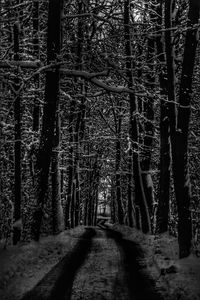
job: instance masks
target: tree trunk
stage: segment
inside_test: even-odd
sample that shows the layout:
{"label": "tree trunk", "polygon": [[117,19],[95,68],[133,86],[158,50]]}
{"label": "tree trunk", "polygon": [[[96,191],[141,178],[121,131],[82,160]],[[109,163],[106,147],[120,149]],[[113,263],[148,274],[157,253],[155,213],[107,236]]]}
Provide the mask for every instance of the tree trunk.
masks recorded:
{"label": "tree trunk", "polygon": [[96,176],[95,177],[94,192],[94,218],[93,223],[95,227],[97,224],[97,217],[98,205],[98,201],[99,187],[100,173],[98,169],[98,157],[97,159],[96,169],[95,172]]}
{"label": "tree trunk", "polygon": [[[33,3],[33,18],[32,16],[33,24],[33,54],[35,58],[35,59],[39,59],[39,0],[34,0]],[[39,85],[40,80],[40,77],[38,73],[34,78],[35,89],[36,89],[35,93],[33,111],[33,130],[37,132],[39,129],[39,121],[40,113],[39,96],[39,92],[38,92],[40,84]]]}
{"label": "tree trunk", "polygon": [[174,170],[174,177],[175,189],[178,211],[178,230],[179,252],[179,257],[182,258],[187,256],[190,254],[191,248],[192,231],[190,207],[191,191],[188,164],[188,135],[191,105],[192,87],[192,82],[196,50],[198,40],[197,37],[197,27],[193,27],[198,24],[199,16],[199,3],[191,0],[189,3],[188,24],[186,36],[184,54],[182,67],[182,71],[180,87],[178,112],[176,136],[176,154],[174,160],[175,167]]}
{"label": "tree trunk", "polygon": [[[89,169],[88,174],[89,172],[88,181],[88,208],[87,206],[88,210],[87,212],[88,214],[87,219],[87,223],[90,227],[92,224],[92,203],[93,199],[92,198],[92,194],[91,196],[92,192],[91,190],[92,188],[92,170],[91,172],[92,167],[92,163],[91,160],[92,160],[90,157],[89,162]],[[89,155],[89,150],[88,153]]]}
{"label": "tree trunk", "polygon": [[88,199],[87,194],[85,199],[84,206],[84,225],[88,225]]}
{"label": "tree trunk", "polygon": [[[157,220],[156,229],[157,233],[162,233],[168,230],[169,205],[170,176],[170,165],[171,163],[170,146],[169,107],[167,101],[167,77],[166,68],[162,67],[165,63],[164,48],[163,41],[162,43],[163,38],[162,33],[156,38],[157,52],[158,60],[160,65],[159,76],[160,85],[161,91],[160,119],[160,169],[159,192],[159,198],[157,212]],[[159,1],[157,11],[157,27],[159,31],[162,27],[162,2]]]}
{"label": "tree trunk", "polygon": [[116,223],[116,203],[115,188],[114,179],[112,179],[111,184],[111,219],[113,223]]}
{"label": "tree trunk", "polygon": [[[174,147],[176,124],[176,102],[175,77],[176,79],[175,72],[175,65],[174,56],[175,56],[171,30],[166,30],[165,33],[165,50],[166,54],[167,72],[167,83],[168,101],[167,106],[168,106],[170,125],[170,136],[172,151],[172,157],[174,152]],[[173,27],[172,19],[173,5],[174,1],[172,0],[165,0],[165,28],[168,29]]]}
{"label": "tree trunk", "polygon": [[[82,104],[79,109],[81,109],[80,110],[77,117],[76,123],[74,136],[75,146],[74,157],[75,155],[74,162],[74,176],[76,184],[76,188],[75,191],[76,195],[75,200],[76,198],[75,209],[75,225],[76,227],[79,223],[79,219],[80,211],[79,213],[80,207],[80,188],[79,171],[79,167],[80,153],[79,155],[80,148],[79,150],[80,144],[80,129],[82,121],[82,112],[81,110]],[[81,100],[82,102],[82,99]]]}
{"label": "tree trunk", "polygon": [[[52,209],[53,229],[53,233],[56,234],[60,232],[64,229],[64,219],[63,210],[61,202],[61,182],[59,165],[59,161],[60,157],[59,158],[60,146],[60,108],[59,103],[57,104],[56,115],[54,134],[53,147],[51,164],[52,170]],[[60,26],[60,50],[63,42],[62,37],[62,23]],[[62,15],[63,13],[63,0],[61,0],[60,14]]]}
{"label": "tree trunk", "polygon": [[159,191],[159,198],[157,210],[157,222],[156,229],[157,233],[162,233],[167,231],[168,229],[169,209],[169,202],[170,180],[170,166],[171,162],[170,149],[170,141],[169,122],[167,105],[165,100],[161,100],[160,123],[160,168]]}
{"label": "tree trunk", "polygon": [[56,115],[57,113],[56,120],[56,124],[54,134],[54,139],[52,155],[51,164],[52,192],[52,211],[53,229],[53,233],[56,234],[62,231],[64,226],[63,214],[63,210],[61,202],[61,196],[60,175],[59,164],[60,132],[60,121],[59,110],[58,108]]}
{"label": "tree trunk", "polygon": [[70,107],[69,124],[69,145],[68,164],[68,187],[66,203],[65,210],[65,227],[68,228],[70,227],[70,217],[71,219],[70,213],[71,201],[72,203],[73,188],[74,168],[74,134],[73,125],[75,106],[75,101],[73,100],[72,99]]}
{"label": "tree trunk", "polygon": [[[133,167],[135,187],[135,194],[136,204],[138,204],[140,211],[142,223],[142,229],[144,233],[150,232],[151,230],[150,218],[143,185],[141,173],[140,159],[139,155],[138,140],[138,123],[136,114],[137,112],[137,106],[135,94],[131,93],[129,94],[130,106],[130,136],[132,145],[133,155]],[[133,83],[132,68],[133,68],[131,54],[131,48],[130,25],[130,16],[129,12],[130,6],[130,0],[126,0],[124,3],[124,32],[126,62],[126,72],[128,84],[129,88],[133,89],[134,81]]]}
{"label": "tree trunk", "polygon": [[94,220],[94,226],[97,226],[97,219],[98,205],[98,188],[96,188],[95,195],[95,205]]}
{"label": "tree trunk", "polygon": [[[14,159],[15,164],[14,179],[14,191],[15,195],[14,208],[14,222],[18,221],[21,217],[21,208],[22,192],[21,187],[22,189],[21,174],[22,173],[21,166],[21,98],[19,92],[20,86],[20,82],[18,77],[19,75],[17,71],[15,75],[14,86],[15,93],[14,96],[14,108],[15,130],[15,136],[14,155],[15,161]],[[17,23],[15,24],[14,25],[14,60],[17,61],[19,60],[19,24]],[[14,226],[13,231],[13,242],[14,246],[20,239],[20,237],[21,233],[18,227]]]}
{"label": "tree trunk", "polygon": [[[56,110],[58,106],[59,98],[59,68],[55,66],[54,70],[50,70],[46,72],[46,77],[44,107],[43,113],[42,128],[39,147],[36,164],[37,174],[35,190],[37,205],[35,209],[33,214],[32,233],[33,238],[37,241],[39,240],[42,220],[44,203],[45,203],[45,197],[48,190],[48,183],[50,163],[51,160],[53,143],[55,123],[56,119]],[[47,47],[47,64],[54,62],[57,62],[60,52],[61,40],[60,36],[61,30],[61,16],[62,0],[49,0],[48,17]]]}
{"label": "tree trunk", "polygon": [[[120,167],[121,161],[121,126],[119,123],[118,128],[119,126],[118,130],[116,144],[116,165],[115,169],[116,175],[116,199],[118,216],[118,220],[119,224],[124,224],[124,215],[122,202],[121,183]],[[121,119],[119,122],[121,123]],[[119,118],[121,118],[120,116]]]}
{"label": "tree trunk", "polygon": [[130,148],[128,155],[128,190],[128,213],[127,211],[128,217],[128,224],[130,227],[134,227],[136,225],[135,222],[135,210],[134,206],[133,189],[133,170],[132,155],[132,151]]}
{"label": "tree trunk", "polygon": [[[71,210],[71,224],[73,224],[73,227],[78,225],[79,221],[80,192],[79,177],[79,136],[83,113],[81,110],[83,103],[83,97],[80,98],[81,103],[80,108],[73,100],[71,110],[73,115],[75,111],[75,107],[80,110],[77,115],[76,123],[74,127],[75,127],[73,133],[73,124],[74,118],[72,114],[70,117],[70,131],[69,129],[71,143],[73,141],[73,148],[71,148],[70,159],[73,167],[69,169],[69,174],[68,197],[68,201],[67,206],[70,207],[71,202],[71,209],[73,206],[73,213]],[[77,33],[76,57],[76,63],[75,68],[78,70],[82,70],[82,47],[84,34],[83,29],[84,24],[82,18],[78,18]],[[82,1],[77,1],[77,10],[78,14],[83,14],[84,6]],[[84,88],[84,84],[81,84],[81,91],[83,94]],[[75,186],[72,189],[72,180]]]}
{"label": "tree trunk", "polygon": [[74,228],[75,224],[75,211],[76,195],[76,191],[75,193],[76,187],[76,179],[73,179],[72,186],[72,196],[71,201],[70,216],[70,227],[73,228]]}
{"label": "tree trunk", "polygon": [[61,166],[60,177],[60,182],[61,198],[61,203],[64,199],[65,190],[64,185],[65,187],[64,180],[65,174],[63,166],[64,166],[64,154],[65,153],[61,152],[61,164],[62,168]]}
{"label": "tree trunk", "polygon": [[[145,195],[146,197],[147,203],[151,217],[152,217],[154,198],[154,191],[153,182],[151,174],[151,160],[153,143],[154,133],[154,127],[153,123],[154,119],[154,96],[149,96],[144,103],[144,114],[145,120],[144,129],[145,133],[144,140],[144,148],[143,152],[144,158],[142,162],[142,176],[144,188]],[[155,46],[155,42],[154,38],[148,38],[148,49],[147,58],[150,71],[150,74],[148,74],[147,79],[148,80],[147,87],[148,91],[152,94],[154,94],[155,76],[154,64]]]}
{"label": "tree trunk", "polygon": [[80,221],[80,187],[79,170],[79,165],[77,162],[76,169],[76,192],[75,190],[76,195],[75,210],[75,226],[78,226]]}

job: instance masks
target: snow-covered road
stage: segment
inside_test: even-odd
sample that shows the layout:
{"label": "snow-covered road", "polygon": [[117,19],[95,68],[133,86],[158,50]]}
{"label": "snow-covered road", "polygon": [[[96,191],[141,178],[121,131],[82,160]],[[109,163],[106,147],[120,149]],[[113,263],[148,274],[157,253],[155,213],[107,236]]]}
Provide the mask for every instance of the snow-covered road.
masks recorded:
{"label": "snow-covered road", "polygon": [[79,239],[75,248],[69,253],[38,283],[35,288],[26,294],[23,300],[66,300],[70,299],[75,300],[99,300],[103,299],[112,300],[127,300],[132,299],[136,300],[149,299],[160,300],[161,298],[155,290],[154,283],[147,273],[143,254],[138,244],[123,238],[121,233],[105,227],[86,227],[86,231]]}
{"label": "snow-covered road", "polygon": [[151,299],[155,300],[160,298],[155,291],[160,291],[164,300],[195,300],[200,299],[199,279],[200,275],[200,259],[193,254],[185,259],[178,260],[178,243],[175,237],[169,236],[167,233],[161,236],[145,235],[135,229],[124,226],[107,224],[108,227],[87,227],[81,226],[63,232],[56,236],[42,237],[39,243],[32,242],[9,247],[5,250],[0,248],[0,300],[62,300],[71,299],[76,300],[81,299],[85,300],[89,299],[119,299],[128,300]]}
{"label": "snow-covered road", "polygon": [[126,276],[123,265],[122,256],[118,247],[115,241],[112,237],[107,237],[108,234],[106,230],[100,229],[96,229],[96,235],[93,239],[92,243],[91,252],[88,254],[87,259],[80,269],[75,278],[73,285],[71,300],[86,299],[90,300],[97,299],[129,299],[129,289],[128,291]]}

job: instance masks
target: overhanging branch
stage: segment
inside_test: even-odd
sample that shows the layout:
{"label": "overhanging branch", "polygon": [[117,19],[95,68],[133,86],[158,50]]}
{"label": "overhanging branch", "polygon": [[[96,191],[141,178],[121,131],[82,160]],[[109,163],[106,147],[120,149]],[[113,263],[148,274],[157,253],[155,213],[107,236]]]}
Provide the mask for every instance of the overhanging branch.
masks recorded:
{"label": "overhanging branch", "polygon": [[39,60],[35,61],[11,61],[3,60],[5,61],[0,61],[0,68],[9,68],[7,69],[14,67],[28,68],[35,69],[41,67],[41,62]]}

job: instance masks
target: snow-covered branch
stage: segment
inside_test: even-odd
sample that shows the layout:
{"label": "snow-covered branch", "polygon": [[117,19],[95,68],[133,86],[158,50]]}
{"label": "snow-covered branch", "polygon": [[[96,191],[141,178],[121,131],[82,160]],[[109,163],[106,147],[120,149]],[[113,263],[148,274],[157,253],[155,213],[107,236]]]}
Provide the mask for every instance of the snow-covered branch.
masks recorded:
{"label": "snow-covered branch", "polygon": [[0,61],[0,68],[10,68],[14,67],[29,68],[36,69],[34,68],[39,68],[41,66],[41,62],[39,60],[35,61],[13,61],[3,60],[5,61]]}
{"label": "snow-covered branch", "polygon": [[[106,70],[99,72],[92,72],[82,71],[65,68],[66,62],[64,61],[54,64],[47,65],[40,68],[33,74],[32,73],[31,78],[37,74],[49,71],[53,69],[59,68],[59,71],[69,77],[78,77],[83,78],[89,81],[95,85],[111,93],[120,93],[118,94],[125,93],[135,93],[134,89],[131,89],[124,86],[119,86],[109,85],[97,78],[100,77],[108,76],[109,72],[110,71]],[[30,77],[26,80],[26,81],[30,79]]]}

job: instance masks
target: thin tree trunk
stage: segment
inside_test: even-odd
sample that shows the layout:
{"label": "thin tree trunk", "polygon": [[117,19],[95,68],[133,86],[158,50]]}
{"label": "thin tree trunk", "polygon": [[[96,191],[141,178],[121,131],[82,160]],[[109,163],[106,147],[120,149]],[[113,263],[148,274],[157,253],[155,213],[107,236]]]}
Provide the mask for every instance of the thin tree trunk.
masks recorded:
{"label": "thin tree trunk", "polygon": [[172,151],[172,155],[173,157],[174,149],[175,134],[176,126],[176,99],[175,80],[176,76],[175,75],[175,65],[174,56],[175,56],[171,30],[168,30],[173,26],[172,22],[172,18],[173,6],[174,0],[165,0],[165,28],[169,29],[165,31],[165,50],[166,54],[167,72],[167,84],[168,100],[169,102],[167,104],[169,113],[170,127],[170,136]]}
{"label": "thin tree trunk", "polygon": [[[84,225],[88,225],[88,198],[89,200],[88,196],[88,192],[86,192],[84,204]],[[87,176],[87,181],[86,181],[88,184],[88,173]],[[87,187],[86,188],[87,190]]]}
{"label": "thin tree trunk", "polygon": [[77,161],[76,166],[76,192],[75,190],[76,195],[75,210],[75,226],[79,226],[78,225],[80,221],[80,180],[79,175],[80,177],[79,172],[79,164]]}
{"label": "thin tree trunk", "polygon": [[[156,229],[157,233],[162,233],[168,230],[169,206],[169,201],[170,179],[170,166],[171,162],[170,147],[170,134],[169,109],[167,101],[167,72],[164,66],[165,62],[163,38],[162,33],[156,38],[157,52],[158,59],[160,66],[159,77],[161,92],[160,118],[160,169],[159,192],[159,198],[157,212],[157,220]],[[162,24],[162,1],[158,3],[157,14],[157,27],[159,31]]]}
{"label": "thin tree trunk", "polygon": [[75,212],[74,210],[75,216],[75,225],[76,227],[79,223],[80,207],[80,189],[79,170],[79,164],[80,156],[79,152],[80,142],[80,129],[82,121],[82,117],[81,104],[80,109],[80,110],[77,117],[76,123],[74,136],[75,146],[74,157],[75,155],[74,162],[74,176],[76,184],[76,188],[75,191],[76,195],[75,200],[76,198],[75,208]]}
{"label": "thin tree trunk", "polygon": [[[59,161],[60,157],[59,158],[60,146],[60,108],[59,103],[57,104],[56,115],[54,134],[53,148],[52,155],[51,165],[52,175],[51,173],[52,181],[52,209],[53,229],[53,233],[56,234],[60,232],[64,229],[64,219],[63,210],[61,202],[61,182],[59,165]],[[62,23],[60,26],[60,50],[63,42],[62,37]],[[63,15],[63,0],[61,0],[60,14]]]}
{"label": "thin tree trunk", "polygon": [[157,233],[162,233],[168,231],[169,208],[169,202],[170,180],[170,167],[171,163],[170,148],[170,141],[169,122],[167,105],[165,100],[161,100],[160,123],[160,168],[159,191],[159,198],[157,210],[157,222],[156,229]]}
{"label": "thin tree trunk", "polygon": [[133,189],[133,169],[132,156],[132,151],[130,148],[128,155],[128,190],[128,213],[127,211],[128,217],[128,224],[130,227],[134,227],[136,225],[135,222],[135,210],[134,206]]}
{"label": "thin tree trunk", "polygon": [[59,160],[60,140],[60,123],[59,108],[57,111],[56,122],[56,124],[54,134],[54,139],[52,155],[51,164],[51,169],[52,189],[52,209],[53,229],[53,233],[56,234],[62,231],[64,226],[63,214],[63,210],[61,202],[61,192],[60,179]]}
{"label": "thin tree trunk", "polygon": [[116,199],[118,216],[118,220],[119,224],[124,224],[124,214],[122,202],[121,183],[120,167],[121,161],[121,116],[119,116],[117,132],[116,149],[116,165],[115,169],[116,175]]}
{"label": "thin tree trunk", "polygon": [[73,179],[72,186],[72,197],[71,201],[70,216],[70,227],[73,228],[74,228],[75,224],[75,211],[76,195],[76,191],[75,193],[76,187],[76,179]]}
{"label": "thin tree trunk", "polygon": [[[143,152],[144,158],[142,162],[142,176],[144,188],[145,195],[146,197],[147,203],[151,217],[152,217],[154,198],[154,191],[153,182],[151,174],[151,160],[153,143],[154,133],[154,127],[153,123],[154,119],[154,96],[149,96],[146,100],[144,104],[144,111],[145,121],[144,128],[145,132],[144,141],[144,150]],[[147,79],[148,80],[147,87],[151,94],[154,94],[155,75],[154,65],[155,43],[154,38],[148,38],[148,51],[147,58],[149,66],[150,73]]]}
{"label": "thin tree trunk", "polygon": [[70,213],[70,209],[72,201],[73,189],[74,168],[74,138],[73,125],[75,106],[75,102],[73,99],[70,106],[69,125],[69,145],[68,164],[68,187],[66,203],[65,210],[65,227],[68,228],[70,227],[70,217],[71,219]]}
{"label": "thin tree trunk", "polygon": [[98,167],[98,157],[97,159],[97,164],[96,169],[97,169],[95,172],[96,174],[94,188],[94,216],[93,225],[96,226],[97,224],[97,218],[98,204],[99,184],[99,173],[100,173],[98,169],[97,170]]}
{"label": "thin tree trunk", "polygon": [[[73,213],[71,210],[71,223],[73,223],[73,226],[77,226],[79,222],[80,191],[79,178],[79,142],[80,128],[82,125],[82,111],[80,110],[77,116],[75,127],[73,133],[73,123],[74,118],[71,114],[70,119],[70,128],[69,132],[70,136],[70,141],[75,145],[70,151],[70,163],[72,163],[72,167],[73,168],[69,167],[68,195],[67,208],[66,213],[69,214],[68,210],[70,209],[70,204],[73,209]],[[84,24],[83,23],[82,18],[78,18],[77,40],[76,53],[76,64],[75,68],[78,70],[82,70],[82,61],[83,33],[83,28]],[[83,13],[84,6],[82,1],[78,1],[77,6],[78,15],[79,14]],[[72,102],[71,110],[73,114],[75,111],[75,107],[79,108],[75,103],[75,101]],[[83,92],[84,88],[84,84],[81,84],[81,91]],[[73,181],[75,185],[72,189],[72,181]],[[83,99],[81,96],[81,102],[83,103]],[[81,103],[80,108],[81,110],[82,105]]]}
{"label": "thin tree trunk", "polygon": [[[14,208],[14,222],[19,221],[21,214],[22,189],[21,174],[22,174],[21,165],[21,97],[19,93],[20,83],[18,76],[19,76],[18,72],[17,71],[15,75],[14,86],[15,93],[14,96],[14,108],[15,130],[15,135],[14,156],[15,160],[14,183],[14,191],[15,195]],[[19,60],[19,24],[15,22],[14,27],[14,60],[17,61]],[[21,235],[20,231],[18,227],[14,226],[13,231],[13,242],[14,246],[20,239],[20,235]]]}
{"label": "thin tree trunk", "polygon": [[92,173],[91,188],[91,197],[92,201],[91,210],[91,222],[92,226],[94,226],[94,222],[95,208],[95,187],[96,177],[95,179],[96,175],[96,162],[94,162],[92,168],[93,169]]}
{"label": "thin tree trunk", "polygon": [[112,179],[111,188],[111,218],[113,223],[116,223],[116,203],[115,190],[114,179]]}
{"label": "thin tree trunk", "polygon": [[64,178],[65,174],[63,166],[64,166],[64,154],[65,153],[61,152],[61,165],[62,165],[60,173],[60,178],[61,176],[60,182],[61,196],[61,200],[63,200],[64,196],[64,190],[65,192],[64,185]]}
{"label": "thin tree trunk", "polygon": [[98,206],[98,188],[96,188],[95,197],[95,206],[94,221],[94,226],[98,225],[97,224],[97,220]]}
{"label": "thin tree trunk", "polygon": [[[33,19],[32,17],[33,23],[33,56],[34,54],[35,59],[39,59],[39,15],[39,0],[34,0],[33,3]],[[40,77],[38,73],[34,78],[35,89],[36,89],[34,98],[33,115],[33,130],[37,132],[39,129],[39,121],[40,113],[39,96],[39,92],[38,92],[40,84],[39,85],[40,79]]]}
{"label": "thin tree trunk", "polygon": [[[92,197],[91,195],[92,191],[91,193],[92,185],[92,176],[91,172],[92,166],[91,158],[89,158],[89,169],[88,174],[89,172],[88,181],[88,210],[87,223],[90,227],[92,224]],[[88,153],[89,155],[89,150]]]}
{"label": "thin tree trunk", "polygon": [[[131,139],[133,154],[133,169],[134,173],[135,191],[135,198],[140,210],[141,217],[142,221],[142,229],[144,233],[150,232],[151,230],[150,218],[143,185],[141,173],[140,161],[138,145],[138,137],[139,139],[138,130],[138,123],[136,115],[137,111],[137,106],[135,94],[129,94],[130,104],[130,127]],[[131,54],[131,47],[130,24],[130,16],[129,12],[130,6],[130,0],[126,0],[124,3],[124,34],[125,44],[126,66],[126,71],[128,83],[128,88],[133,88],[134,82],[133,83],[132,68],[133,68]]]}

